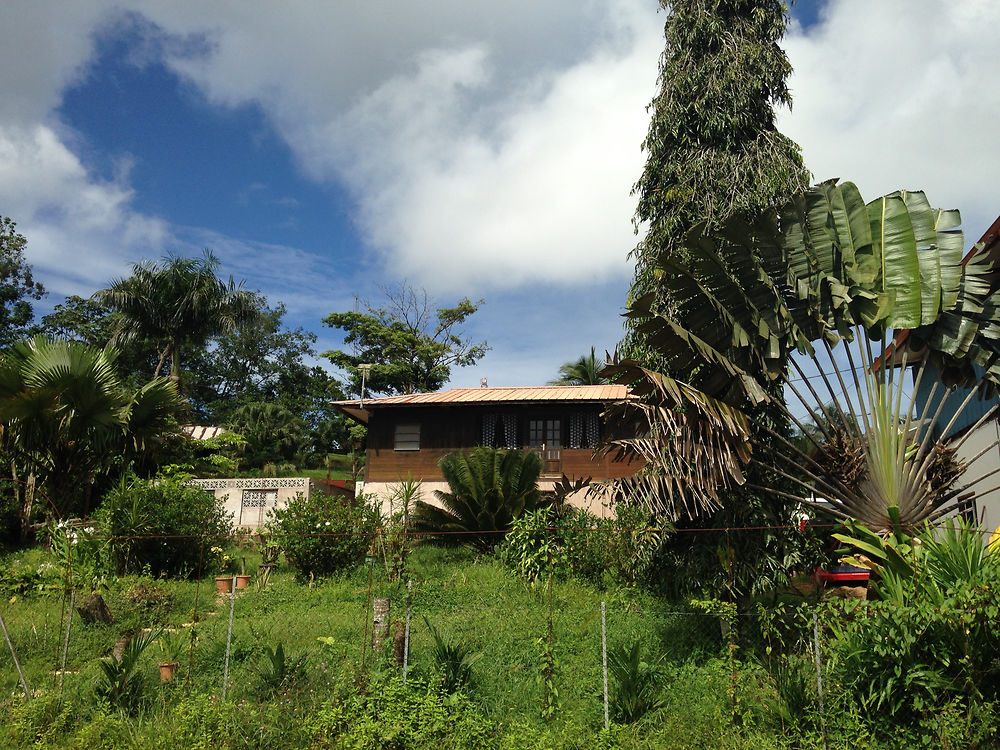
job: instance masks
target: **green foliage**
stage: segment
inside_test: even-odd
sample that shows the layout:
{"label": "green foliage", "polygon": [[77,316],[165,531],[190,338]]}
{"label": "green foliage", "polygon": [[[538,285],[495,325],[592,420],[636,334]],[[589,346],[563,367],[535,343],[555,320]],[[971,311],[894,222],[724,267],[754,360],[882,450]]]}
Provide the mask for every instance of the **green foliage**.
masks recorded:
{"label": "green foliage", "polygon": [[538,659],[536,665],[536,681],[542,690],[541,703],[541,718],[547,721],[553,721],[562,709],[562,702],[558,685],[559,665],[552,628],[550,619],[550,632],[548,637],[536,639],[535,644],[538,650]]}
{"label": "green foliage", "polygon": [[221,332],[233,330],[255,313],[255,297],[229,278],[228,283],[215,275],[220,261],[207,249],[201,259],[168,256],[161,264],[146,262],[133,264],[131,276],[114,280],[107,289],[97,292],[98,300],[119,314],[119,323],[115,338],[120,343],[144,341],[153,343],[158,360],[153,376],[160,375],[165,363],[169,360],[171,378],[178,382],[181,373],[180,356],[182,348],[203,346],[209,337]]}
{"label": "green foliage", "polygon": [[425,534],[425,538],[446,545],[465,544],[480,550],[491,550],[502,541],[514,519],[547,503],[537,488],[537,481],[542,465],[540,456],[533,451],[505,450],[483,447],[464,452],[445,455],[439,462],[440,471],[449,485],[450,492],[434,491],[442,508],[417,500],[413,521],[413,530]]}
{"label": "green foliage", "polygon": [[559,368],[559,378],[549,381],[549,385],[598,385],[608,383],[608,379],[599,375],[605,364],[597,360],[594,347],[591,347],[589,355],[585,355],[574,361],[564,363]]}
{"label": "green foliage", "polygon": [[16,232],[16,223],[7,217],[0,216],[0,349],[6,348],[27,334],[33,318],[32,300],[39,300],[46,293],[42,284],[34,280],[31,266],[25,261],[24,252],[27,242],[24,236]]}
{"label": "green foliage", "polygon": [[[1000,569],[995,551],[984,546],[979,530],[960,524],[950,530],[927,529],[909,545],[909,554],[899,556],[905,567],[883,566],[876,587],[883,600],[830,605],[827,623],[832,636],[825,647],[834,680],[851,693],[865,711],[914,728],[931,715],[957,704],[987,706],[999,699],[1000,665],[995,658],[1000,642],[995,623],[1000,613]],[[897,549],[902,545],[895,539],[890,546]]]}
{"label": "green foliage", "polygon": [[90,348],[84,345],[39,337],[21,342],[5,353],[0,365],[0,422],[3,426],[2,439],[9,460],[25,475],[34,474],[48,498],[64,516],[77,511],[88,512],[89,492],[95,477],[106,475],[154,451],[164,433],[169,431],[173,414],[181,405],[175,386],[164,379],[155,379],[135,389],[125,387],[115,372],[115,350]]}
{"label": "green foliage", "polygon": [[286,657],[283,644],[279,641],[274,648],[268,645],[263,646],[263,656],[258,665],[257,674],[262,692],[266,694],[271,694],[278,690],[286,681],[300,676],[309,654],[304,653],[293,659]]}
{"label": "green foliage", "polygon": [[372,686],[366,693],[349,692],[329,700],[306,718],[305,727],[309,737],[320,747],[393,748],[466,748],[473,750],[496,747],[495,738],[491,736],[489,721],[478,706],[460,693],[448,694],[437,690],[431,685],[411,680],[407,686],[398,677]]}
{"label": "green foliage", "polygon": [[305,427],[301,419],[285,408],[276,403],[258,402],[244,405],[233,413],[227,426],[245,439],[245,445],[241,448],[243,465],[259,467],[267,463],[294,461],[301,453],[307,442]]}
{"label": "green foliage", "polygon": [[435,667],[439,676],[441,690],[447,694],[452,694],[470,685],[473,677],[472,668],[482,655],[472,653],[470,645],[454,642],[445,638],[431,623],[424,615],[424,621],[434,641],[433,654]]}
{"label": "green foliage", "polygon": [[427,293],[404,283],[398,289],[385,289],[386,307],[365,306],[365,312],[332,313],[323,320],[324,325],[345,331],[344,342],[349,350],[328,351],[323,353],[335,366],[345,369],[349,373],[351,393],[361,394],[362,377],[359,365],[372,365],[364,379],[366,393],[387,394],[436,391],[448,381],[452,367],[462,367],[475,364],[489,349],[486,342],[474,343],[464,336],[461,326],[482,305],[482,300],[474,303],[467,298],[461,299],[454,308],[435,308]]}
{"label": "green foliage", "polygon": [[184,651],[190,640],[190,636],[180,631],[172,630],[164,630],[161,634],[157,642],[161,655],[162,663],[174,663],[179,661]]}
{"label": "green foliage", "polygon": [[599,518],[584,510],[564,507],[561,513],[552,508],[541,508],[526,513],[513,521],[511,531],[497,550],[499,559],[533,584],[546,579],[551,572],[557,579],[572,575],[588,581],[599,587],[634,584],[647,580],[655,554],[666,537],[664,531],[655,527],[647,511],[637,507],[619,506],[614,517]]}
{"label": "green foliage", "polygon": [[[649,226],[645,236],[633,251],[637,266],[629,301],[650,295],[665,307],[673,297],[659,286],[660,277],[655,261],[660,256],[682,258],[681,240],[689,228],[703,220],[716,227],[725,218],[739,212],[755,213],[808,186],[808,172],[804,169],[798,147],[775,129],[775,105],[790,106],[791,98],[785,81],[792,69],[780,44],[785,28],[785,5],[777,0],[706,3],[699,0],[663,2],[669,13],[665,29],[666,47],[660,62],[659,91],[650,106],[652,117],[643,148],[647,155],[645,168],[633,191],[637,196],[636,222]],[[654,366],[662,362],[659,347],[646,345],[644,335],[630,322],[628,355]]]}
{"label": "green foliage", "polygon": [[120,574],[143,571],[147,567],[155,575],[191,577],[214,570],[214,563],[207,551],[216,540],[232,532],[232,518],[225,512],[221,501],[197,487],[183,485],[172,479],[145,480],[131,476],[124,477],[114,489],[107,494],[95,517],[109,540],[109,549],[114,568]]}
{"label": "green foliage", "polygon": [[159,635],[158,631],[143,634],[130,639],[123,651],[121,658],[110,657],[102,659],[98,662],[102,675],[95,688],[95,694],[100,698],[107,701],[111,707],[130,713],[135,712],[141,705],[146,687],[144,675],[137,668],[140,657]]}
{"label": "green foliage", "polygon": [[786,730],[805,730],[816,722],[817,700],[815,663],[807,656],[792,654],[776,656],[769,664],[770,672],[774,683],[775,693],[765,699],[764,706],[773,719]]}
{"label": "green foliage", "polygon": [[338,498],[316,493],[307,498],[300,493],[283,508],[272,509],[267,530],[278,543],[299,580],[308,580],[313,577],[321,577],[349,571],[363,561],[372,541],[374,530],[362,505],[345,504]]}
{"label": "green foliage", "polygon": [[71,526],[61,521],[52,521],[46,528],[45,535],[51,546],[53,561],[59,571],[60,585],[69,588],[77,587],[92,590],[104,585],[109,568],[107,559],[107,543],[100,539],[100,535],[94,526]]}
{"label": "green foliage", "polygon": [[657,665],[643,661],[641,657],[642,641],[636,641],[629,647],[623,644],[609,648],[607,656],[608,670],[614,681],[614,688],[609,697],[610,708],[615,720],[624,723],[633,723],[647,713],[660,707],[661,701],[657,694],[661,674]]}

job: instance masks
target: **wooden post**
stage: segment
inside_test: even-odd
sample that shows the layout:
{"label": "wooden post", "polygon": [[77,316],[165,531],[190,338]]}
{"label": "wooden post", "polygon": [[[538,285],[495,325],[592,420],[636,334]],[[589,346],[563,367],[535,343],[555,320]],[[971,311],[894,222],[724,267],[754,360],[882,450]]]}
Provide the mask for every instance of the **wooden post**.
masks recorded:
{"label": "wooden post", "polygon": [[389,625],[390,599],[386,598],[373,598],[373,623],[372,646],[373,650],[377,652],[381,650],[382,643],[388,633]]}

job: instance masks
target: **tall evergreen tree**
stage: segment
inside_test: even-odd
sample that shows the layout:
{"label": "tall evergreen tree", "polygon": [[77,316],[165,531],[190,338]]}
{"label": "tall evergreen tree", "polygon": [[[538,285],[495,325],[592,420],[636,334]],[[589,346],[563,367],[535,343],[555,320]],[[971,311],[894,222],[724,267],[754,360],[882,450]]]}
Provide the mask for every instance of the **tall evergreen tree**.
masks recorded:
{"label": "tall evergreen tree", "polygon": [[[775,106],[792,106],[786,80],[792,68],[779,43],[785,30],[787,10],[782,0],[660,0],[669,13],[665,27],[666,47],[660,61],[659,90],[650,106],[651,122],[643,147],[647,154],[646,166],[633,191],[638,199],[635,222],[646,227],[646,235],[631,253],[637,265],[629,299],[630,315],[622,353],[652,370],[671,374],[671,360],[684,354],[661,349],[644,337],[641,322],[655,311],[673,309],[674,303],[659,282],[664,272],[658,261],[667,259],[685,265],[684,235],[702,221],[714,229],[734,214],[756,214],[781,204],[792,194],[807,189],[809,177],[796,144],[775,128]],[[780,578],[785,567],[801,562],[798,541],[779,531],[788,521],[788,506],[776,496],[751,490],[750,485],[778,487],[766,456],[757,455],[746,471],[747,485],[723,499],[724,507],[711,514],[694,519],[678,518],[678,525],[728,529],[743,526],[776,527],[732,536],[712,533],[681,535],[664,549],[668,569],[682,571],[666,583],[680,589],[703,588],[732,598]],[[751,431],[789,432],[787,421],[778,409],[766,406],[747,410]],[[781,386],[765,385],[763,373],[759,378],[774,398],[781,398]]]}
{"label": "tall evergreen tree", "polygon": [[[786,6],[779,0],[660,0],[669,13],[665,27],[666,47],[660,61],[659,91],[650,105],[651,123],[643,147],[648,156],[645,168],[633,191],[638,199],[635,222],[648,228],[645,236],[632,251],[636,266],[629,302],[654,293],[656,306],[671,304],[657,290],[655,262],[659,256],[678,257],[685,232],[703,220],[715,227],[736,212],[756,213],[807,187],[809,172],[804,168],[798,146],[775,129],[775,106],[792,106],[786,80],[792,68],[779,43],[785,30]],[[631,324],[624,343],[625,354],[655,367],[663,364],[661,357],[644,344],[641,333]]]}

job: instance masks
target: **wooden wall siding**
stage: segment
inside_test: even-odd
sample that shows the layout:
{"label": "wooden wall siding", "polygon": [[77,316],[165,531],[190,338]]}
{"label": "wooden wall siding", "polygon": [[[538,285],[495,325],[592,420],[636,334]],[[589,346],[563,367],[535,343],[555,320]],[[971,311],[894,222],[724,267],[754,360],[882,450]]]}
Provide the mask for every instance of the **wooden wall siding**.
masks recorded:
{"label": "wooden wall siding", "polygon": [[[435,449],[424,449],[414,452],[382,451],[374,455],[369,450],[369,458],[365,482],[397,482],[411,474],[414,479],[425,481],[444,481],[437,463],[444,455],[463,448],[449,450]],[[595,480],[626,477],[636,473],[639,467],[638,463],[615,462],[609,457],[594,458],[592,449],[564,449],[562,453],[561,470],[571,479],[591,477]],[[558,472],[549,478],[559,478]]]}
{"label": "wooden wall siding", "polygon": [[[478,408],[437,406],[433,408],[402,408],[373,413],[369,426],[365,482],[396,482],[409,476],[424,481],[443,481],[437,462],[446,454],[475,447],[481,443],[482,417],[485,413],[518,413],[522,445],[527,441],[527,424],[529,419],[562,418],[565,446],[569,414],[584,407]],[[561,472],[572,479],[590,477],[596,480],[629,476],[638,471],[638,463],[613,462],[610,457],[594,457],[590,448],[573,449],[562,447]],[[421,424],[420,451],[394,451],[395,424],[406,424]]]}

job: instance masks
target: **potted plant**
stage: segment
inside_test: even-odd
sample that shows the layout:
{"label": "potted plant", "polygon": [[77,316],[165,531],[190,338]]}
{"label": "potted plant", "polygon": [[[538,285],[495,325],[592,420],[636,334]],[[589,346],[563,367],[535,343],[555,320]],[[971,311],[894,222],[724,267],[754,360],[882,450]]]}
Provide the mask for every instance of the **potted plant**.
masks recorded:
{"label": "potted plant", "polygon": [[163,659],[159,665],[160,679],[162,683],[172,680],[179,666],[179,659],[183,650],[184,642],[182,634],[176,631],[165,630],[157,642]]}
{"label": "potted plant", "polygon": [[251,576],[246,573],[246,557],[240,557],[240,571],[236,576],[236,589],[243,589],[248,587]]}
{"label": "potted plant", "polygon": [[215,578],[217,593],[224,594],[233,592],[233,578],[236,573],[235,561],[233,557],[225,552],[221,547],[213,546],[210,551],[218,558],[220,572],[226,573]]}

